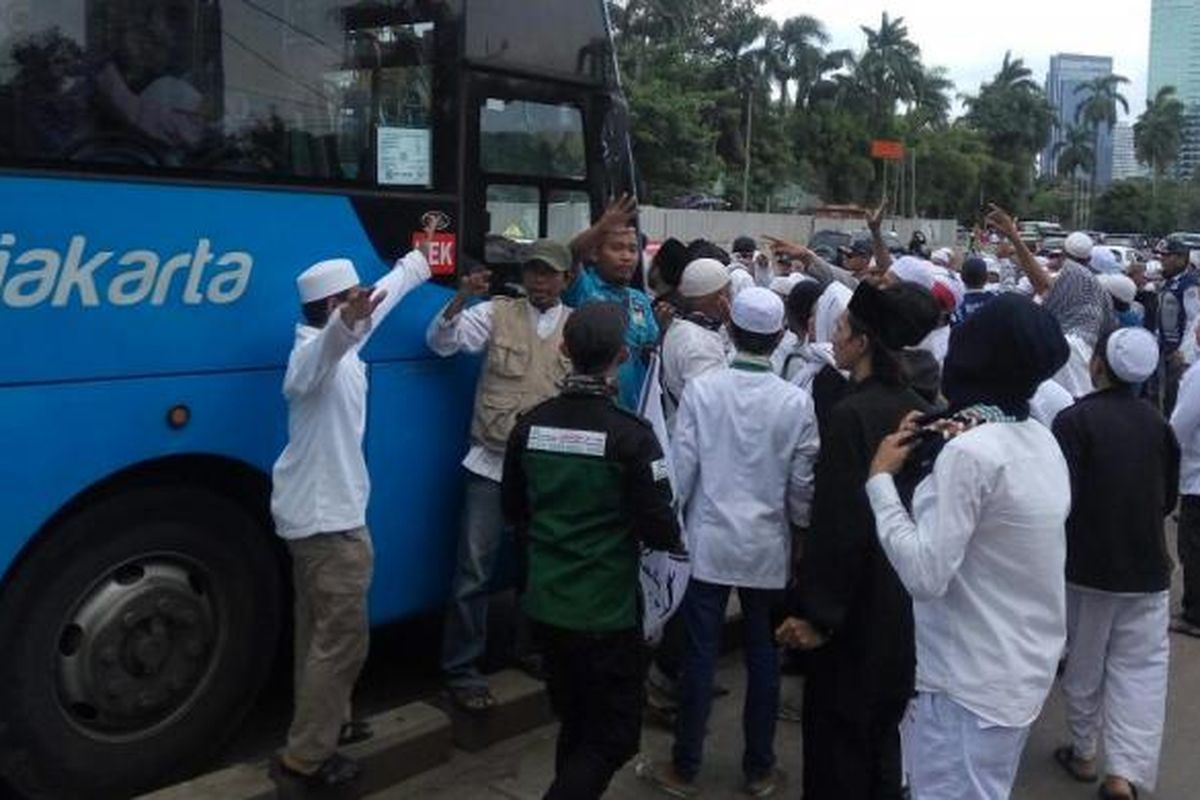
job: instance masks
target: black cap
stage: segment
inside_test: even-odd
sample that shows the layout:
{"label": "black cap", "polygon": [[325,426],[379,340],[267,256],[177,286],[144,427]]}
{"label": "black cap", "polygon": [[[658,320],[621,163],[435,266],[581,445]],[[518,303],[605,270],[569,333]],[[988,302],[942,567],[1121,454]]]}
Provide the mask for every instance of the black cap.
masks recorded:
{"label": "black cap", "polygon": [[868,256],[872,255],[874,250],[873,243],[867,240],[857,240],[852,242],[847,246],[842,246],[838,248],[844,255],[855,256]]}
{"label": "black cap", "polygon": [[748,236],[743,235],[734,239],[732,246],[732,252],[737,253],[754,253],[758,249],[757,244],[753,238]]}
{"label": "black cap", "polygon": [[687,247],[679,240],[673,237],[665,240],[655,255],[652,262],[658,269],[658,273],[664,283],[672,287],[678,287],[684,269],[688,262]]}
{"label": "black cap", "polygon": [[890,350],[898,350],[918,344],[937,326],[942,314],[941,306],[930,291],[916,284],[904,282],[881,290],[865,282],[858,285],[848,305],[849,312],[868,329],[875,333],[881,343]]}
{"label": "black cap", "polygon": [[1161,255],[1186,255],[1190,254],[1192,248],[1180,239],[1168,239],[1159,244],[1155,252]]}

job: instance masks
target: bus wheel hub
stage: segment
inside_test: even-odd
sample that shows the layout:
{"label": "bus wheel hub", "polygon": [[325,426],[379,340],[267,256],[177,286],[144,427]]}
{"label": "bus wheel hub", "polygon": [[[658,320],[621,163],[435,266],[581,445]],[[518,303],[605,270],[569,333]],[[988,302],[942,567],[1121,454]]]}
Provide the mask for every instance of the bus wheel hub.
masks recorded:
{"label": "bus wheel hub", "polygon": [[78,728],[98,738],[122,738],[145,735],[174,715],[187,709],[215,656],[219,641],[215,605],[202,572],[182,557],[161,556],[125,564],[102,577],[79,599],[61,627],[56,664],[60,707]]}

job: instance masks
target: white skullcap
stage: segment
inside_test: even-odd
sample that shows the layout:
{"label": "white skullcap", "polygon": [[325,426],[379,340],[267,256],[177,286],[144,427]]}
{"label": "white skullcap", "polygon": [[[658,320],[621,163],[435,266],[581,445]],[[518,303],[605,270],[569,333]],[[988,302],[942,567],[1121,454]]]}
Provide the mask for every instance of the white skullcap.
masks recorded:
{"label": "white skullcap", "polygon": [[360,279],[351,260],[343,258],[337,258],[318,262],[307,269],[298,276],[297,285],[302,303],[307,303],[329,297],[360,285]]}
{"label": "white skullcap", "polygon": [[770,290],[786,298],[794,287],[800,283],[811,279],[807,276],[801,273],[789,273],[788,275],[776,276],[772,278],[769,287]]}
{"label": "white skullcap", "polygon": [[1094,242],[1090,236],[1080,231],[1072,232],[1066,239],[1063,248],[1066,253],[1074,258],[1085,261],[1091,258]]}
{"label": "white skullcap", "polygon": [[1114,375],[1122,381],[1132,384],[1141,383],[1151,376],[1157,368],[1159,357],[1159,350],[1155,336],[1142,327],[1121,328],[1109,336],[1106,348],[1106,356],[1107,362]]}
{"label": "white skullcap", "polygon": [[1117,300],[1127,304],[1133,303],[1137,292],[1137,287],[1133,280],[1124,274],[1117,274],[1105,273],[1097,276],[1097,280],[1106,291]]}
{"label": "white skullcap", "polygon": [[932,252],[931,261],[938,266],[948,267],[953,259],[953,251],[949,248],[943,247]]}
{"label": "white skullcap", "polygon": [[935,280],[931,264],[914,256],[906,255],[900,257],[893,262],[889,269],[899,280],[917,284],[927,289],[932,289]]}
{"label": "white skullcap", "polygon": [[816,303],[813,313],[813,342],[818,343],[828,343],[832,341],[832,335],[838,319],[846,310],[853,294],[849,288],[842,284],[835,281],[831,283],[823,290]]}
{"label": "white skullcap", "polygon": [[943,284],[951,293],[954,296],[956,304],[961,304],[966,292],[966,288],[962,281],[961,276],[949,269],[941,267],[935,266],[932,271],[934,276],[935,282]]}
{"label": "white skullcap", "polygon": [[694,298],[703,297],[719,291],[730,283],[730,274],[728,269],[719,261],[709,258],[701,258],[692,261],[686,266],[682,274],[679,286],[679,295],[685,298]]}
{"label": "white skullcap", "polygon": [[736,327],[746,332],[767,335],[779,333],[783,329],[784,317],[784,303],[777,293],[761,287],[752,287],[744,290],[735,297],[732,306],[731,320]]}
{"label": "white skullcap", "polygon": [[1116,273],[1121,272],[1115,255],[1112,250],[1101,245],[1097,245],[1092,249],[1090,257],[1090,265],[1093,271],[1100,273]]}

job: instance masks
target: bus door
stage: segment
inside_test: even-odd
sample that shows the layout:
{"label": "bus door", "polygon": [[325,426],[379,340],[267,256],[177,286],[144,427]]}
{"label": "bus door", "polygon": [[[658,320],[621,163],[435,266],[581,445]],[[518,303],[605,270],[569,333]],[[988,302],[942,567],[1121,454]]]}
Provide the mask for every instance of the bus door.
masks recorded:
{"label": "bus door", "polygon": [[471,257],[483,259],[496,275],[494,289],[505,292],[506,284],[520,283],[516,265],[520,264],[524,247],[537,238],[553,238],[565,243],[588,226],[600,203],[602,163],[599,153],[599,117],[590,93],[571,86],[475,73],[471,77],[464,123],[467,151],[466,162],[475,170],[475,179],[464,184],[464,249]]}

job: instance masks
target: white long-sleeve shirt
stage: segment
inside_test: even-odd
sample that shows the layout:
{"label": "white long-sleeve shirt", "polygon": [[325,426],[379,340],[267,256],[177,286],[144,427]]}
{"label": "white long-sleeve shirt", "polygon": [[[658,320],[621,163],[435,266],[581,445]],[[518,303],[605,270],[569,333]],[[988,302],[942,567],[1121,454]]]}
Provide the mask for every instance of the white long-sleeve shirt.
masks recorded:
{"label": "white long-sleeve shirt", "polygon": [[729,361],[726,341],[721,332],[712,330],[685,319],[675,319],[667,330],[662,343],[662,384],[666,397],[668,430],[673,428],[676,410],[688,381],[710,370],[725,367]]}
{"label": "white long-sleeve shirt", "polygon": [[[445,306],[431,321],[426,332],[427,346],[439,356],[448,357],[462,351],[477,355],[486,349],[491,338],[494,303],[490,299],[463,310],[450,321],[444,318]],[[462,466],[471,473],[499,483],[503,476],[504,452],[492,450],[479,444],[472,444],[462,462]],[[544,341],[554,333],[562,316],[570,311],[561,302],[542,312],[530,303],[527,307],[530,323],[539,339]]]}
{"label": "white long-sleeve shirt", "polygon": [[1181,448],[1180,480],[1179,493],[1185,495],[1200,496],[1200,364],[1189,368],[1182,376],[1178,390],[1176,404],[1169,420]]}
{"label": "white long-sleeve shirt", "polygon": [[813,468],[820,445],[812,404],[806,393],[771,372],[767,358],[747,367],[739,356],[732,366],[706,372],[687,383],[675,422],[673,456],[678,494],[683,507],[686,540],[692,559],[694,577],[707,582],[751,588],[783,589],[788,579],[791,540],[789,522],[800,527],[808,525],[813,488]]}
{"label": "white long-sleeve shirt", "polygon": [[416,249],[398,261],[392,269],[375,283],[376,292],[382,290],[388,293],[370,317],[351,329],[342,319],[339,307],[322,328],[298,324],[282,391],[288,402],[288,443],[274,465],[271,509],[278,535],[286,539],[298,539],[321,533],[344,531],[364,526],[370,486],[362,445],[366,418],[367,379],[366,366],[357,354],[380,323],[410,290],[429,278],[430,268],[424,256]]}
{"label": "white long-sleeve shirt", "polygon": [[918,692],[944,693],[989,723],[1017,728],[1035,720],[1053,683],[1057,663],[1065,644],[1065,523],[1071,503],[1068,467],[1052,434],[1039,422],[1028,420],[1015,423],[986,423],[953,439],[941,450],[931,474],[915,489],[911,517],[902,504],[890,474],[871,477],[866,486],[882,547],[914,602]]}

